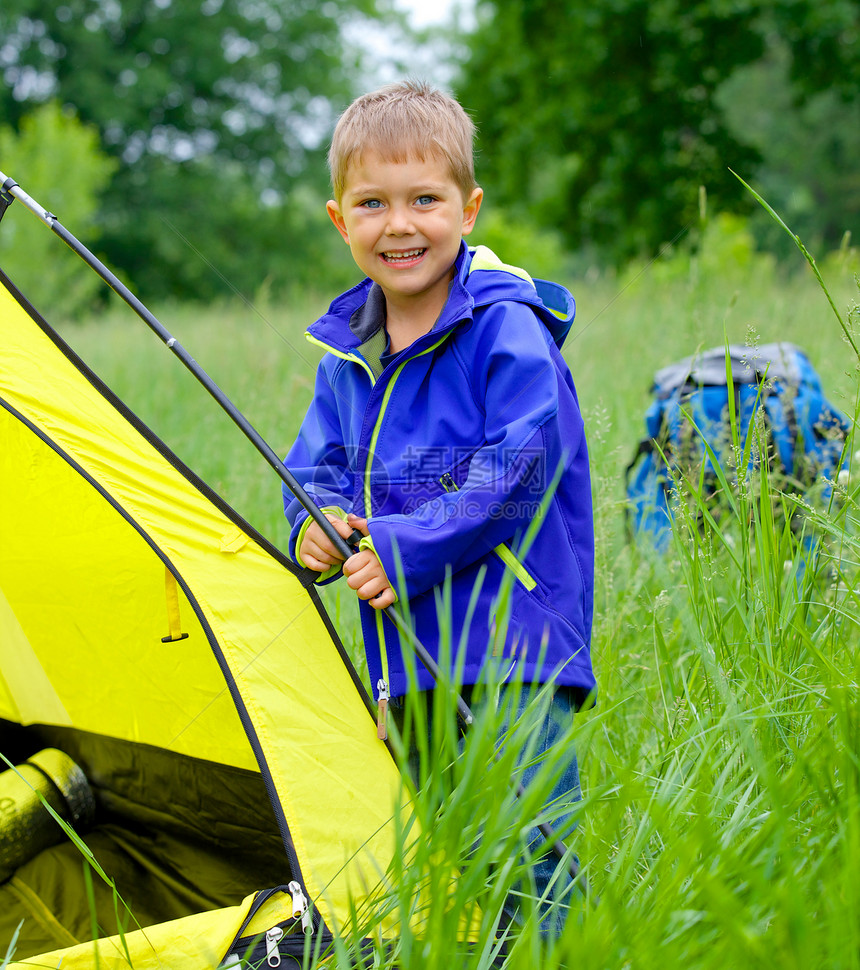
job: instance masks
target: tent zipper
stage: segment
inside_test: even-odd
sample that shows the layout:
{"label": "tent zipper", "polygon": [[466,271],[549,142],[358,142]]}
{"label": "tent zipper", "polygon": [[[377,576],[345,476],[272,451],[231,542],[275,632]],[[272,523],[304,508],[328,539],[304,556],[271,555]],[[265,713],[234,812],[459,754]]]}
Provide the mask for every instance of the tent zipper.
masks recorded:
{"label": "tent zipper", "polygon": [[[307,899],[299,883],[293,880],[287,887],[291,897],[293,919],[300,919],[303,933],[307,935],[313,935],[313,927]],[[265,933],[266,962],[269,967],[276,968],[280,966],[282,961],[279,945],[285,934],[282,925],[275,925]]]}
{"label": "tent zipper", "polygon": [[296,881],[291,881],[288,886],[291,897],[293,919],[301,919],[302,930],[305,935],[312,935],[314,931],[312,920],[307,898],[300,883]]}
{"label": "tent zipper", "polygon": [[227,956],[221,966],[230,965],[225,962],[229,957],[233,949],[241,939],[243,934],[253,917],[266,901],[279,892],[288,892],[288,886],[280,886],[261,891],[256,894],[243,921],[235,935],[227,951]]}
{"label": "tent zipper", "polygon": [[281,957],[278,945],[285,934],[281,926],[274,926],[266,932],[265,936],[266,954],[266,961],[268,966],[273,968],[281,966]]}
{"label": "tent zipper", "polygon": [[[265,933],[252,936],[242,937],[254,917],[266,902],[279,892],[289,894],[291,901],[292,924],[300,920],[303,932],[302,939],[313,934],[314,930],[310,907],[302,886],[296,881],[292,881],[286,886],[280,886],[259,892],[255,897],[220,966],[224,970],[229,967],[245,966],[247,947],[260,940],[265,949],[265,962],[269,967],[276,968],[280,966],[283,959],[282,945],[287,938],[287,952],[294,952],[299,945],[294,936],[286,933],[283,922],[270,927]],[[242,955],[236,951],[244,946]],[[255,966],[263,964],[258,961]]]}

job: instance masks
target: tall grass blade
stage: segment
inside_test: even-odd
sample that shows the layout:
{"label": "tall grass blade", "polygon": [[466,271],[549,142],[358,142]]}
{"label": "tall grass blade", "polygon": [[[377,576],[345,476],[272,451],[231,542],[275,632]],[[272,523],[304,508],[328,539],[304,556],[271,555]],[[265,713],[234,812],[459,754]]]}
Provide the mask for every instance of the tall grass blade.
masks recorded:
{"label": "tall grass blade", "polygon": [[860,360],[860,351],[849,328],[838,309],[823,279],[815,259],[805,246],[800,237],[791,230],[769,203],[765,200],[740,176],[730,169],[732,173],[753,196],[756,200],[784,230],[793,241],[809,264],[826,297],[831,308],[841,326],[843,333],[853,350],[856,357]]}
{"label": "tall grass blade", "polygon": [[11,939],[7,947],[5,955],[3,960],[0,964],[0,970],[5,970],[5,969],[13,959],[19,935],[24,922],[22,919],[13,932]]}

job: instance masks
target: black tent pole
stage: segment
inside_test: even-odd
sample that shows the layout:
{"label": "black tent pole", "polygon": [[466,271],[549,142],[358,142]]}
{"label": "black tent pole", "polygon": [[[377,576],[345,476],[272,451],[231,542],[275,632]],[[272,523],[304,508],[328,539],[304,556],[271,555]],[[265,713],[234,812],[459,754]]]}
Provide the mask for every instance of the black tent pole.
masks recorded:
{"label": "black tent pole", "polygon": [[[55,215],[42,207],[13,180],[0,171],[0,219],[13,199],[17,199],[43,222],[117,293],[180,360],[216,401],[250,441],[345,559],[354,554],[355,548],[341,536],[267,442],[201,366],[135,295],[102,262],[62,225]],[[437,683],[442,681],[441,671],[433,658],[408,624],[392,606],[383,611],[410,644],[425,667]],[[579,868],[574,857],[568,858],[567,848],[548,823],[540,823],[539,828],[558,858],[566,861],[571,875],[575,880],[579,875]],[[458,715],[466,727],[472,723],[474,716],[459,692],[454,692]],[[515,782],[515,790],[518,797],[523,793],[522,786]],[[358,538],[355,533],[350,538],[357,542]]]}

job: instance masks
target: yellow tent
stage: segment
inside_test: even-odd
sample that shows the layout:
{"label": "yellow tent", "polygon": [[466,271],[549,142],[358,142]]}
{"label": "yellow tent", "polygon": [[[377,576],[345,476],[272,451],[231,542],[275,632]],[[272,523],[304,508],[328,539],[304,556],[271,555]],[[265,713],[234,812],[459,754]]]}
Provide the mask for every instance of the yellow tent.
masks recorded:
{"label": "yellow tent", "polygon": [[[123,407],[0,273],[0,752],[18,765],[43,748],[60,748],[82,769],[96,798],[96,820],[84,839],[139,923],[138,928],[98,877],[88,890],[82,854],[67,838],[24,861],[0,886],[0,958],[22,919],[15,958],[32,966],[93,967],[92,910],[96,909],[100,967],[214,967],[228,960],[234,940],[273,930],[258,944],[271,966],[311,935],[312,945],[343,926],[392,860],[395,826],[390,815],[401,782],[388,748],[378,740],[368,700],[314,592],[298,569],[230,509]],[[302,897],[311,902],[302,933]]]}

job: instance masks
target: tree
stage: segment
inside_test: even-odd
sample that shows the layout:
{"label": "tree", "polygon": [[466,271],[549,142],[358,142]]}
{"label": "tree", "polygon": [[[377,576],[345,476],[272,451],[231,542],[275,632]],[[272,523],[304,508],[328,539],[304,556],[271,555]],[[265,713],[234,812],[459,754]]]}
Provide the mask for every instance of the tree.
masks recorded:
{"label": "tree", "polygon": [[509,203],[519,198],[544,223],[561,229],[572,246],[592,244],[622,257],[651,251],[695,219],[699,185],[706,184],[714,202],[734,191],[725,165],[743,167],[755,156],[729,136],[713,100],[714,90],[736,64],[747,62],[762,53],[761,39],[749,29],[757,9],[753,0],[724,4],[678,0],[612,0],[599,4],[562,0],[483,0],[481,19],[459,93],[479,122],[483,180]]}
{"label": "tree", "polygon": [[[840,88],[845,76],[840,74],[838,84],[824,90],[803,92],[810,79],[801,77],[793,81],[790,75],[792,60],[789,45],[777,35],[770,37],[766,57],[735,72],[717,93],[731,131],[757,149],[762,159],[753,176],[755,187],[814,252],[837,247],[846,231],[853,231],[855,241],[860,233],[860,174],[856,161],[860,155],[860,100],[842,98]],[[769,251],[793,251],[791,240],[763,209],[757,208],[750,222],[758,240]]]}
{"label": "tree", "polygon": [[[7,126],[0,127],[0,157],[5,175],[23,183],[26,174],[39,184],[45,186],[44,193],[34,196],[41,205],[53,212],[64,212],[70,222],[85,232],[93,225],[98,196],[116,167],[116,162],[100,151],[96,129],[82,125],[73,112],[61,110],[55,102],[41,107],[23,119],[19,134]],[[34,303],[41,312],[71,319],[90,306],[102,283],[94,273],[81,272],[78,258],[65,248],[47,227],[19,202],[14,202],[0,225],[0,263],[15,283]]]}
{"label": "tree", "polygon": [[489,192],[506,206],[527,211],[542,224],[562,231],[570,246],[593,246],[619,259],[650,252],[697,223],[698,186],[704,185],[715,210],[744,207],[748,200],[728,169],[752,175],[760,158],[756,140],[729,126],[718,98],[719,89],[738,67],[757,61],[766,51],[766,39],[773,31],[785,31],[794,56],[792,74],[806,79],[807,91],[840,81],[845,91],[857,90],[858,0],[693,0],[611,0],[598,4],[577,0],[479,0],[479,22],[457,91],[476,118],[480,129],[480,178]]}
{"label": "tree", "polygon": [[185,250],[179,257],[170,231],[156,214],[166,214],[181,235],[218,250],[223,275],[248,277],[244,266],[267,254],[272,235],[260,228],[272,225],[273,214],[289,205],[296,188],[309,179],[326,184],[320,145],[335,112],[350,96],[355,54],[343,44],[342,31],[357,18],[374,13],[376,0],[328,0],[322,4],[283,0],[4,0],[0,12],[0,72],[7,86],[0,88],[0,113],[16,129],[32,107],[52,97],[74,108],[83,123],[96,126],[103,148],[120,163],[105,199],[100,245],[117,265],[138,269],[143,262],[152,292],[210,297],[220,282],[211,272],[204,283]]}
{"label": "tree", "polygon": [[846,101],[856,101],[860,84],[860,0],[775,0],[764,23],[769,29],[771,44],[775,40],[774,33],[787,44],[791,53],[791,78],[804,93],[813,94],[831,89]]}

